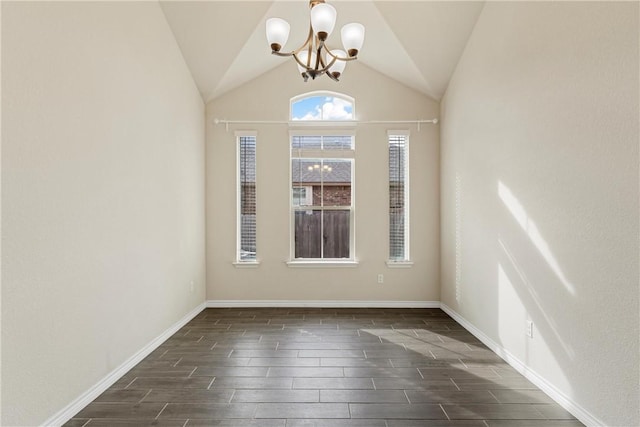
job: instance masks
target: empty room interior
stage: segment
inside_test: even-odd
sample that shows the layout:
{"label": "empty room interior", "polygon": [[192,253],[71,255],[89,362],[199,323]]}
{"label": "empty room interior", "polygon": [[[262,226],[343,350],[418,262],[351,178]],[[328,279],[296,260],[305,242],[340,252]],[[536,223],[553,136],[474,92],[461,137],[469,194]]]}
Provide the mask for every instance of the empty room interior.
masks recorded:
{"label": "empty room interior", "polygon": [[640,2],[634,1],[295,1],[1,2],[1,424],[5,426],[452,427],[640,426],[640,215],[639,192]]}

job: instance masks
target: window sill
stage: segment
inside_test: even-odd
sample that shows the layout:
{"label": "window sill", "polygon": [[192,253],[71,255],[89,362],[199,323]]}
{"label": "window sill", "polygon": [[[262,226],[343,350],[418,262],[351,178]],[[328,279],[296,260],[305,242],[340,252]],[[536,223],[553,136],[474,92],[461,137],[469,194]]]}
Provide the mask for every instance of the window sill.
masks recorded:
{"label": "window sill", "polygon": [[232,264],[237,268],[258,268],[260,265],[260,261],[237,261]]}
{"label": "window sill", "polygon": [[356,267],[360,264],[357,260],[335,261],[320,261],[298,260],[291,261],[285,261],[289,268],[346,268],[344,267],[351,268]]}
{"label": "window sill", "polygon": [[386,264],[388,268],[410,268],[415,264],[411,261],[396,261],[388,260],[387,259]]}

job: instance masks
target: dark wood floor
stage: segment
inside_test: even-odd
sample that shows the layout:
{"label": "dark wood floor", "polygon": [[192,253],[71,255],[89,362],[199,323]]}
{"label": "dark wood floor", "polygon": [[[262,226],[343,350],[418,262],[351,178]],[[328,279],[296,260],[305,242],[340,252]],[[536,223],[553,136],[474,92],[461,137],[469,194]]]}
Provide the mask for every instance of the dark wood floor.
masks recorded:
{"label": "dark wood floor", "polygon": [[573,427],[581,424],[439,309],[363,309],[272,308],[268,309],[206,309],[65,425],[70,426],[145,426],[332,427],[349,426],[372,427],[427,426],[494,427],[500,426],[529,427]]}

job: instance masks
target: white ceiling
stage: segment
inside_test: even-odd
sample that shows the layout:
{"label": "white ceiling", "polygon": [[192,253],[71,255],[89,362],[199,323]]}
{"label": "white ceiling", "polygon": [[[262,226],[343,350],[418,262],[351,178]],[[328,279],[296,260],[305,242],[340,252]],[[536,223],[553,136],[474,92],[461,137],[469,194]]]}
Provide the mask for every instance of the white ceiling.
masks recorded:
{"label": "white ceiling", "polygon": [[[480,1],[422,1],[326,0],[337,8],[338,14],[336,29],[328,40],[328,46],[341,48],[339,29],[348,22],[361,22],[366,28],[365,42],[358,58],[362,63],[402,83],[438,100],[442,97],[484,4]],[[291,24],[290,38],[283,50],[289,51],[300,46],[306,38],[309,26],[308,0],[274,1],[161,1],[161,6],[203,98],[207,102],[287,61],[291,62],[292,79],[298,73],[292,59],[272,56],[265,37],[265,20],[271,17],[282,17]]]}

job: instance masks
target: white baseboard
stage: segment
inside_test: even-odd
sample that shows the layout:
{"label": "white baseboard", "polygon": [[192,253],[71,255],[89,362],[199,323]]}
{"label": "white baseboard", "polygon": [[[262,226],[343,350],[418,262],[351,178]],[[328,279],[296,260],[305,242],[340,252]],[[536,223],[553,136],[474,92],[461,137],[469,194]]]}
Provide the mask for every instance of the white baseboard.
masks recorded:
{"label": "white baseboard", "polygon": [[206,303],[207,308],[222,308],[241,307],[245,308],[258,307],[291,307],[338,308],[440,308],[440,301],[374,301],[352,300],[208,300]]}
{"label": "white baseboard", "polygon": [[149,343],[97,383],[65,407],[42,424],[44,426],[60,426],[65,423],[110,387],[126,373],[158,347],[172,335],[185,325],[197,315],[205,308],[205,303],[201,303],[182,318]]}
{"label": "white baseboard", "polygon": [[606,424],[590,413],[557,388],[547,380],[534,371],[507,350],[493,340],[472,324],[458,313],[442,302],[439,307],[472,334],[481,341],[495,353],[535,385],[566,410],[568,411],[584,424],[589,427],[594,427],[605,426]]}

